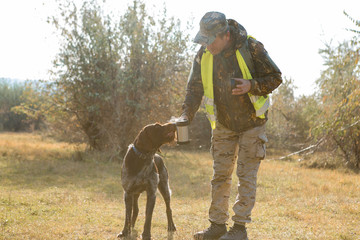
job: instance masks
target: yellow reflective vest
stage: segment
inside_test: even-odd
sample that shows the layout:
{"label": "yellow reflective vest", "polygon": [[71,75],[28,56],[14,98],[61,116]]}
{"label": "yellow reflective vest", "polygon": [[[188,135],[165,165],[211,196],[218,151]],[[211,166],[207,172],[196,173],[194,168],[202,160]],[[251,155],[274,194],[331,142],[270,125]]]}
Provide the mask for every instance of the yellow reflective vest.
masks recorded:
{"label": "yellow reflective vest", "polygon": [[[204,91],[204,102],[207,113],[208,118],[210,122],[212,129],[216,129],[216,120],[214,99],[213,82],[213,55],[206,49],[202,56],[201,63],[201,74]],[[264,96],[258,96],[248,93],[250,100],[254,107],[256,113],[256,117],[265,118],[265,113],[268,108],[270,104],[270,100],[268,95]],[[253,79],[244,59],[241,54],[239,50],[236,50],[236,55],[238,63],[244,79],[249,79],[247,80]]]}

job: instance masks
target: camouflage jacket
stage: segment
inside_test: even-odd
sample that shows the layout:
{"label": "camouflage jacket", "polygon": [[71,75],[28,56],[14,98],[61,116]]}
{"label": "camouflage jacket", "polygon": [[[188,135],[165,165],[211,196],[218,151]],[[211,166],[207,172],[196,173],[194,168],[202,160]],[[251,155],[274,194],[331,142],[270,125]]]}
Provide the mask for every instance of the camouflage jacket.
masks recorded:
{"label": "camouflage jacket", "polygon": [[[213,74],[214,97],[217,121],[226,127],[234,131],[239,132],[258,126],[263,125],[267,120],[267,112],[265,120],[256,117],[254,108],[247,94],[239,95],[236,96],[231,94],[230,78],[243,78],[236,57],[236,51],[247,41],[254,65],[255,72],[252,73],[251,88],[250,93],[258,96],[269,94],[282,83],[281,73],[279,69],[269,56],[262,43],[252,38],[247,39],[247,33],[243,26],[233,20],[229,19],[230,33],[232,46],[214,57]],[[188,81],[185,100],[182,106],[183,111],[182,115],[187,115],[191,121],[199,107],[204,94],[201,76],[201,59],[205,48],[203,45],[197,53],[194,60]]]}

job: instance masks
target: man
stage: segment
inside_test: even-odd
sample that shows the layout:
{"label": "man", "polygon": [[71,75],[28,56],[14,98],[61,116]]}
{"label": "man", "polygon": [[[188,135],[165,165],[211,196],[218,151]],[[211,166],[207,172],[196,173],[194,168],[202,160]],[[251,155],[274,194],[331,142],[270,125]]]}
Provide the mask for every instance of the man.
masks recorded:
{"label": "man", "polygon": [[[265,156],[265,144],[267,140],[265,132],[265,124],[267,120],[267,109],[269,105],[268,95],[282,83],[281,72],[269,56],[262,43],[249,36],[243,26],[233,20],[227,19],[223,13],[215,12],[207,12],[200,21],[200,30],[193,41],[202,45],[195,58],[188,81],[186,97],[182,107],[183,111],[181,117],[191,121],[199,107],[202,99],[205,94],[204,102],[212,128],[212,144],[211,151],[213,158],[213,166],[214,172],[211,184],[211,195],[212,199],[209,212],[210,227],[194,235],[194,239],[219,239],[224,240],[237,239],[248,239],[245,225],[251,221],[250,215],[255,203],[257,173],[261,161]],[[235,214],[232,218],[234,224],[228,232],[225,224],[229,218],[228,208],[232,175],[235,164],[237,165],[238,193],[233,209]],[[230,83],[235,81],[235,86]]]}

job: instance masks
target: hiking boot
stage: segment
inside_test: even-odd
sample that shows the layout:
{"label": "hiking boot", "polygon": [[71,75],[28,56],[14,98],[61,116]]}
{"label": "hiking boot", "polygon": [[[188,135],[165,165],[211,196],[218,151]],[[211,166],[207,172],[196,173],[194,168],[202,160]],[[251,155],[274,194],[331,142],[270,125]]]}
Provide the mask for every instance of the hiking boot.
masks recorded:
{"label": "hiking boot", "polygon": [[223,235],[227,232],[226,225],[224,224],[218,224],[211,222],[211,223],[210,227],[202,231],[198,232],[194,235],[194,239],[197,240],[217,240]]}
{"label": "hiking boot", "polygon": [[219,240],[248,240],[246,229],[244,225],[236,224],[235,223],[226,234],[222,236]]}

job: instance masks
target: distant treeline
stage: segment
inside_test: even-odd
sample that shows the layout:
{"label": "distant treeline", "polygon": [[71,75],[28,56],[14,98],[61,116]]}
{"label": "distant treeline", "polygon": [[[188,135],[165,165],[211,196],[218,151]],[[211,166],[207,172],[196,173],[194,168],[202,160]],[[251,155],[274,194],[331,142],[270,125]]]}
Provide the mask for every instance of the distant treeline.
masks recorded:
{"label": "distant treeline", "polygon": [[21,131],[28,131],[39,130],[41,121],[37,121],[28,117],[25,113],[16,111],[15,108],[21,106],[24,101],[23,94],[30,82],[26,83],[27,82],[14,79],[0,78],[0,131],[12,131],[16,132]]}

